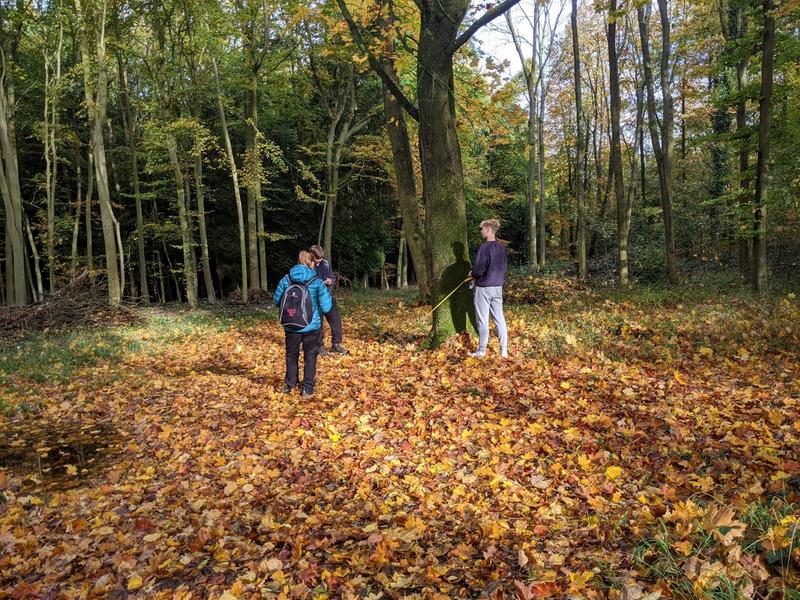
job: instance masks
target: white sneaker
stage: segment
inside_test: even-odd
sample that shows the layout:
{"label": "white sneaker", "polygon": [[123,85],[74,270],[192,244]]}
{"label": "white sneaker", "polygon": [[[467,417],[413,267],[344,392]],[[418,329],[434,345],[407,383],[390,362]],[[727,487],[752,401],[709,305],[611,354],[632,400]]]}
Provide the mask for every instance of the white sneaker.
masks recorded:
{"label": "white sneaker", "polygon": [[468,354],[469,357],[482,359],[481,358],[485,357],[486,352],[477,351],[476,352],[472,352]]}
{"label": "white sneaker", "polygon": [[500,357],[503,358],[508,358],[508,354],[507,350],[503,349],[501,349],[500,353]]}

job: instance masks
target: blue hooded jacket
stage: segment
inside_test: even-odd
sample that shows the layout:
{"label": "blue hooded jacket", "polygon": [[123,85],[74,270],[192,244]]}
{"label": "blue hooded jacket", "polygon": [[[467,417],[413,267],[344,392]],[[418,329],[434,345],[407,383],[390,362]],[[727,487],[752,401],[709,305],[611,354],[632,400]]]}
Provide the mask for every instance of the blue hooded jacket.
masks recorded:
{"label": "blue hooded jacket", "polygon": [[[332,309],[332,298],[325,284],[318,278],[308,285],[308,288],[314,309],[311,323],[305,328],[297,332],[300,333],[305,333],[317,330],[321,327],[321,316],[320,311],[326,314]],[[274,302],[276,306],[280,306],[283,295],[290,283],[304,283],[308,281],[313,277],[317,276],[316,272],[305,265],[297,264],[291,268],[289,274],[283,277],[280,281],[274,293]]]}

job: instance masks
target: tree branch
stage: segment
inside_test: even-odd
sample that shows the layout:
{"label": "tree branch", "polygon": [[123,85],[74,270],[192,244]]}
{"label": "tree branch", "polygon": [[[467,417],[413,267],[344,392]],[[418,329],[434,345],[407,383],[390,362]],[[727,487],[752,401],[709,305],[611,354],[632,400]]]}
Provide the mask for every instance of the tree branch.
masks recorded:
{"label": "tree branch", "polygon": [[384,64],[370,52],[362,37],[360,29],[354,20],[346,5],[345,0],[337,0],[337,3],[349,27],[354,40],[359,47],[366,53],[369,63],[373,70],[382,80],[408,114],[417,121],[419,121],[419,113],[418,109],[407,97],[400,88],[398,83],[394,79],[387,70]]}
{"label": "tree branch", "polygon": [[461,46],[467,43],[472,36],[482,27],[504,13],[513,6],[519,3],[521,0],[505,0],[486,12],[456,39],[452,48],[453,55]]}

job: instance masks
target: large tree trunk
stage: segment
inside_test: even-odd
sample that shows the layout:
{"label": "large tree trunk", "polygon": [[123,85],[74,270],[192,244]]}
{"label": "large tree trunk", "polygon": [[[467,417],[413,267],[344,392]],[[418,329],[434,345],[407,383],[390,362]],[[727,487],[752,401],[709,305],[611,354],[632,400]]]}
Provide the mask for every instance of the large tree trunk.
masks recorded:
{"label": "large tree trunk", "polygon": [[587,274],[586,255],[586,222],[584,200],[584,148],[583,117],[581,79],[581,68],[577,19],[577,0],[572,0],[572,13],[571,20],[574,80],[576,113],[576,193],[577,215],[577,238],[576,243],[577,247],[578,273],[580,279],[585,279]]}
{"label": "large tree trunk", "polygon": [[611,142],[610,155],[611,169],[613,173],[617,213],[617,245],[618,267],[618,282],[620,286],[625,287],[629,286],[628,243],[630,220],[624,186],[621,151],[620,117],[621,107],[619,76],[619,63],[616,45],[617,7],[617,0],[611,0],[607,25],[607,42],[609,62],[609,80],[611,123]]}
{"label": "large tree trunk", "polygon": [[[452,44],[463,14],[449,14],[450,3],[432,2],[423,10],[418,55],[417,79],[420,121],[420,145],[423,176],[423,197],[425,201],[427,245],[429,253],[432,295],[437,303],[459,285],[467,276],[470,266],[467,248],[464,184],[460,148],[456,128],[452,52]],[[435,345],[454,332],[465,331],[471,307],[471,295],[465,285],[451,297],[448,306],[440,306],[433,312],[432,341]]]}
{"label": "large tree trunk", "polygon": [[752,278],[752,285],[755,292],[762,293],[767,289],[767,275],[766,204],[768,196],[769,159],[771,139],[772,102],[775,36],[774,0],[763,0],[762,7],[764,17],[759,118],[758,150],[757,159],[754,210]]}
{"label": "large tree trunk", "polygon": [[[420,297],[425,302],[430,301],[430,290],[425,251],[424,229],[420,216],[420,207],[418,198],[410,143],[404,115],[398,102],[384,84],[383,95],[386,124],[392,151],[398,201],[402,219],[403,239],[407,245],[416,273]],[[392,73],[395,74],[393,65],[391,65]]]}
{"label": "large tree trunk", "polygon": [[6,283],[8,287],[8,300],[10,304],[23,305],[28,303],[28,288],[26,282],[26,272],[27,256],[25,249],[23,222],[23,213],[14,122],[14,92],[12,67],[7,46],[1,59],[0,72],[0,192],[3,198],[6,223],[6,235],[10,243],[6,247],[12,251],[6,254],[6,259],[13,267],[7,271]]}
{"label": "large tree trunk", "polygon": [[248,272],[246,232],[237,168],[227,125],[219,76],[219,71],[216,59],[212,57],[211,61],[214,73],[217,104],[222,128],[229,168],[234,190],[235,203],[237,212],[240,246],[240,261],[242,277],[241,281],[242,297],[245,304],[248,300]]}

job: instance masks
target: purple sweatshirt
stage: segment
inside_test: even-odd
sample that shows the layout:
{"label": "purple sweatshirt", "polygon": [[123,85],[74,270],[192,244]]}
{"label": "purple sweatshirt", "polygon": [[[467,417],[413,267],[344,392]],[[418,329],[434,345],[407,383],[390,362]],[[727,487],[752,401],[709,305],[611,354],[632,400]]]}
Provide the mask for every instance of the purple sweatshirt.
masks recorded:
{"label": "purple sweatshirt", "polygon": [[475,285],[479,287],[491,287],[503,285],[507,268],[507,259],[505,247],[498,241],[490,241],[484,243],[479,246],[472,269],[472,274],[475,280]]}

